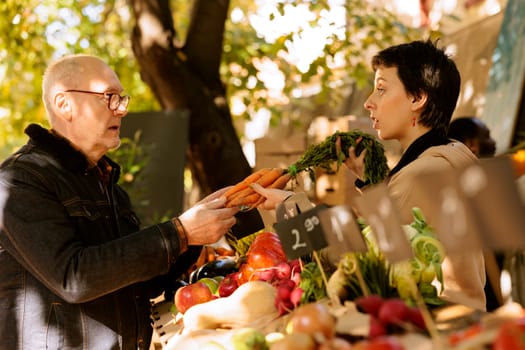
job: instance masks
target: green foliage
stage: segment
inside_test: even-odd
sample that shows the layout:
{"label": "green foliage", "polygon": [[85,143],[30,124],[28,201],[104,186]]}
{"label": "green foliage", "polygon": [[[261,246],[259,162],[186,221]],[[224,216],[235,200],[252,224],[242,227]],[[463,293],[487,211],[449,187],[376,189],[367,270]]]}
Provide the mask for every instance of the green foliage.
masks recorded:
{"label": "green foliage", "polygon": [[320,300],[327,297],[327,294],[322,275],[321,268],[317,263],[313,262],[309,262],[303,266],[303,270],[301,272],[301,278],[299,286],[303,289],[303,294],[301,298],[301,304],[315,301]]}
{"label": "green foliage", "polygon": [[[310,1],[302,0],[279,2],[274,10],[267,12],[268,6],[258,7],[254,0],[232,0],[230,6],[231,16],[226,25],[221,73],[228,90],[229,106],[242,106],[239,113],[234,107],[234,117],[250,119],[253,114],[263,108],[270,110],[273,126],[283,115],[290,120],[290,124],[307,124],[309,112],[336,108],[356,87],[367,88],[370,78],[369,57],[379,49],[395,43],[422,37],[427,34],[404,26],[393,15],[383,8],[374,8],[364,0],[347,0],[343,9],[336,9],[337,14],[346,12],[343,23],[332,22],[326,15],[330,7],[327,0]],[[0,156],[9,153],[23,141],[22,129],[30,122],[47,123],[41,100],[41,82],[44,71],[50,60],[65,54],[76,53],[94,54],[106,60],[117,72],[127,93],[132,96],[130,111],[158,110],[159,106],[149,88],[142,80],[131,49],[130,34],[133,24],[131,12],[125,0],[3,0],[0,4],[0,77],[2,84],[0,98]],[[191,3],[185,0],[170,0],[177,36],[176,41],[182,45],[191,19]],[[307,22],[296,22],[283,19],[283,15],[304,9],[312,12]],[[275,37],[263,36],[256,21],[267,21],[264,28],[275,29],[289,21],[288,29],[274,33]],[[310,40],[313,29],[326,28],[319,40]],[[273,76],[265,80],[262,67],[272,67]],[[294,49],[306,45],[307,50],[298,54]],[[281,86],[270,88],[271,82],[282,82]],[[311,58],[300,62],[301,54]]]}
{"label": "green foliage", "polygon": [[126,89],[126,93],[132,96],[130,110],[135,111],[153,110],[158,109],[158,105],[149,89],[141,79],[130,45],[130,34],[131,27],[130,12],[124,1],[110,0],[83,0],[79,1],[67,0],[5,0],[0,3],[0,12],[2,16],[0,23],[0,78],[2,82],[0,98],[0,120],[2,124],[0,128],[0,156],[5,156],[25,141],[22,131],[29,122],[36,122],[47,125],[44,108],[41,102],[41,83],[45,69],[50,61],[65,54],[79,53],[94,54],[107,61],[116,71]]}
{"label": "green foliage", "polygon": [[108,153],[109,157],[121,166],[121,172],[119,180],[119,184],[129,195],[132,201],[135,211],[141,219],[142,224],[146,226],[167,220],[176,213],[158,213],[148,214],[148,209],[150,205],[150,200],[147,196],[146,189],[146,180],[144,172],[150,160],[154,150],[154,145],[150,144],[144,144],[141,140],[141,131],[139,130],[134,134],[133,138],[122,138],[120,146]]}
{"label": "green foliage", "polygon": [[122,138],[120,146],[116,149],[109,152],[108,155],[121,166],[121,175],[118,183],[128,191],[130,188],[131,184],[140,184],[143,179],[143,171],[149,161],[152,147],[147,145],[141,145],[140,141],[141,131],[139,130],[134,135],[133,139],[127,138]]}
{"label": "green foliage", "polygon": [[[355,88],[364,89],[371,86],[371,72],[369,62],[372,55],[382,48],[406,41],[424,38],[433,34],[406,27],[390,12],[382,7],[376,7],[363,0],[346,0],[344,7],[333,11],[339,13],[345,13],[344,21],[336,22],[326,15],[330,8],[328,1],[313,1],[303,0],[279,2],[275,10],[264,14],[256,6],[242,7],[251,1],[232,1],[232,13],[242,12],[243,16],[239,21],[228,23],[225,39],[222,73],[227,84],[229,94],[232,99],[243,104],[241,116],[247,119],[260,109],[271,109],[273,119],[285,116],[293,120],[303,118],[306,123],[308,112],[323,110],[333,113]],[[270,40],[254,30],[254,17],[260,21],[268,20],[266,28],[270,28],[269,32],[283,25],[282,21],[289,21],[288,31],[284,30]],[[271,66],[275,75],[270,81],[282,80],[282,86],[271,90],[261,74],[261,66]],[[294,16],[284,16],[295,11],[300,11],[306,7],[311,14],[308,22],[296,23]],[[297,55],[311,55],[311,62],[300,62]],[[323,35],[312,38],[313,29],[318,29],[324,27]],[[298,53],[297,48],[307,49]]]}

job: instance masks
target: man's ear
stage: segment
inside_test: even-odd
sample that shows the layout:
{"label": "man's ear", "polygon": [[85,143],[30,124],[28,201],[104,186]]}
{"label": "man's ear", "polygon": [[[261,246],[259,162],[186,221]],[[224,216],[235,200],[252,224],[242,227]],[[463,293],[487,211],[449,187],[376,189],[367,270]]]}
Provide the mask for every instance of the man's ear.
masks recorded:
{"label": "man's ear", "polygon": [[65,93],[63,92],[59,92],[54,96],[53,100],[53,104],[56,111],[55,110],[56,114],[57,115],[66,120],[70,120],[72,115],[71,110],[72,112],[72,107],[70,102]]}
{"label": "man's ear", "polygon": [[424,107],[426,104],[428,96],[428,94],[423,92],[416,96],[412,96],[411,98],[412,106],[412,111],[421,111]]}

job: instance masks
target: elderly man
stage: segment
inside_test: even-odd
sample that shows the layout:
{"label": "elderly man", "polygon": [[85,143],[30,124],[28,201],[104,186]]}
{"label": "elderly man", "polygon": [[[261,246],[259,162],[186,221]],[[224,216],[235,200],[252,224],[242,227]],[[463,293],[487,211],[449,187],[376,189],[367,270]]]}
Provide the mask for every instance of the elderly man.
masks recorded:
{"label": "elderly man", "polygon": [[2,209],[3,225],[0,235],[0,346],[6,349],[149,349],[152,329],[149,320],[149,299],[160,294],[168,273],[188,267],[200,245],[216,242],[235,224],[237,209],[224,207],[223,190],[217,191],[172,220],[141,229],[126,193],[117,184],[120,167],[105,155],[108,150],[118,147],[120,126],[127,113],[130,96],[122,96],[123,87],[113,70],[99,58],[85,55],[75,55],[61,58],[48,67],[43,80],[43,98],[51,129],[32,124],[26,130],[29,142],[3,163],[0,169],[0,192],[5,193]]}

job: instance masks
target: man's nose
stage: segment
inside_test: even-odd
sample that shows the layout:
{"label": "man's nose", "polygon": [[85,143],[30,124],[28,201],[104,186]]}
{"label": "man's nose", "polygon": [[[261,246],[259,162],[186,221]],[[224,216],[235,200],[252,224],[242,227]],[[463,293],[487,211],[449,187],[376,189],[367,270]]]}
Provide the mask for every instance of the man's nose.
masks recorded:
{"label": "man's nose", "polygon": [[114,115],[122,118],[126,116],[128,113],[128,112],[127,108],[120,106],[114,111]]}

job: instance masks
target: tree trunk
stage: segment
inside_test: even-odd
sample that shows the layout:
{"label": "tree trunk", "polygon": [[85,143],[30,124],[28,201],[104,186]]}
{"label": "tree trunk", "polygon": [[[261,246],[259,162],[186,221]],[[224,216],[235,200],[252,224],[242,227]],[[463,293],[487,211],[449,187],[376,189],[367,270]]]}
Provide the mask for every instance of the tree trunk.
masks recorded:
{"label": "tree trunk", "polygon": [[185,109],[190,111],[189,144],[187,151],[187,161],[202,192],[206,194],[223,187],[238,182],[250,173],[251,169],[244,155],[234,127],[226,97],[226,91],[219,74],[224,28],[228,12],[229,0],[195,0],[190,25],[184,46],[175,45],[176,34],[168,0],[129,0],[136,22],[131,38],[133,50],[140,67],[142,79],[148,84],[164,110]]}

